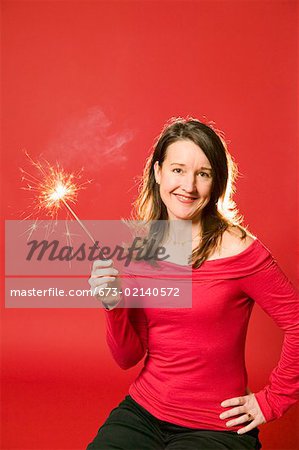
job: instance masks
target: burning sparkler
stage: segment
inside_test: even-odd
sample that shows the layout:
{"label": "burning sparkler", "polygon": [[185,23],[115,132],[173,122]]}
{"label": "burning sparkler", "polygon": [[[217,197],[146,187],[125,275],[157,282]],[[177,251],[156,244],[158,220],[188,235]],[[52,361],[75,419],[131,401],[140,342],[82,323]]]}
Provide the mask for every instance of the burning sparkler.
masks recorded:
{"label": "burning sparkler", "polygon": [[39,161],[34,161],[26,151],[25,153],[31,164],[37,171],[37,177],[21,168],[20,168],[22,175],[22,181],[28,183],[22,189],[34,192],[32,213],[27,216],[24,220],[32,217],[35,212],[45,211],[48,216],[57,219],[58,212],[63,205],[79,224],[94,244],[95,242],[93,237],[74,211],[69,204],[76,204],[78,192],[86,187],[86,184],[91,184],[91,179],[78,185],[77,181],[81,178],[83,168],[77,173],[66,173],[56,162],[56,166],[52,166],[47,160]]}

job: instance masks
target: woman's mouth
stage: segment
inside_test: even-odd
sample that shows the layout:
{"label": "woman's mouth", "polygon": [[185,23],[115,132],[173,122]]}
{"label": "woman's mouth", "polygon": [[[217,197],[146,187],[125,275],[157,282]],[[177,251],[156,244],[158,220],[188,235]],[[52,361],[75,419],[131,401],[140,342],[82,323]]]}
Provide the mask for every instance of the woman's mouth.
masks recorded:
{"label": "woman's mouth", "polygon": [[187,196],[182,195],[178,194],[174,194],[179,201],[186,204],[187,202],[188,204],[192,203],[197,200],[197,197]]}

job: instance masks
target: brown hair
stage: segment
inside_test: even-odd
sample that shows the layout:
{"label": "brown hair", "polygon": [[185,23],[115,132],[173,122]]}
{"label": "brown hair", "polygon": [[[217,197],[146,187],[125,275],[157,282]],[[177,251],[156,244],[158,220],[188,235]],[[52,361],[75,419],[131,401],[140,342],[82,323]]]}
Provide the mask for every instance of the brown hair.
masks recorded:
{"label": "brown hair", "polygon": [[230,226],[234,226],[240,229],[242,233],[241,239],[245,238],[248,232],[242,224],[243,217],[239,215],[236,205],[232,198],[235,189],[234,185],[238,172],[237,167],[228,151],[222,133],[213,129],[211,124],[207,125],[192,117],[170,119],[165,125],[161,133],[154,143],[153,150],[147,159],[139,189],[139,195],[133,204],[132,219],[145,222],[167,220],[169,215],[160,195],[159,186],[156,182],[154,172],[154,165],[156,161],[162,166],[169,145],[179,140],[190,140],[200,147],[210,162],[212,169],[212,191],[210,200],[201,213],[202,240],[199,246],[193,250],[191,259],[193,268],[198,268],[216,248],[221,241],[223,232]]}

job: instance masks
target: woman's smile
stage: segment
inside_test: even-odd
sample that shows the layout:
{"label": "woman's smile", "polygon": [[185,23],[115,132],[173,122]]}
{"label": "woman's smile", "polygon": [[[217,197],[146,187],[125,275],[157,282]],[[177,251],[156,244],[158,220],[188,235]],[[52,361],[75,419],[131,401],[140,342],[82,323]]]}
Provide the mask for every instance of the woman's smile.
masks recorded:
{"label": "woman's smile", "polygon": [[197,200],[198,200],[198,197],[184,196],[186,195],[178,194],[172,194],[175,195],[177,200],[182,203],[188,204],[192,204],[193,203]]}

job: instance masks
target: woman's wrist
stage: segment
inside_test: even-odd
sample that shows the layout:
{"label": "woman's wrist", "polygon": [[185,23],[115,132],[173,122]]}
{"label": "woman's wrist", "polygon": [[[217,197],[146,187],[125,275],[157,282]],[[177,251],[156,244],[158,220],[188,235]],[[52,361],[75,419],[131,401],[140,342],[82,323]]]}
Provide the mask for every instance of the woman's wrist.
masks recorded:
{"label": "woman's wrist", "polygon": [[112,303],[107,303],[103,301],[102,300],[102,304],[105,310],[111,310],[115,308],[120,302],[121,304],[122,299],[122,295],[119,295],[117,299]]}

